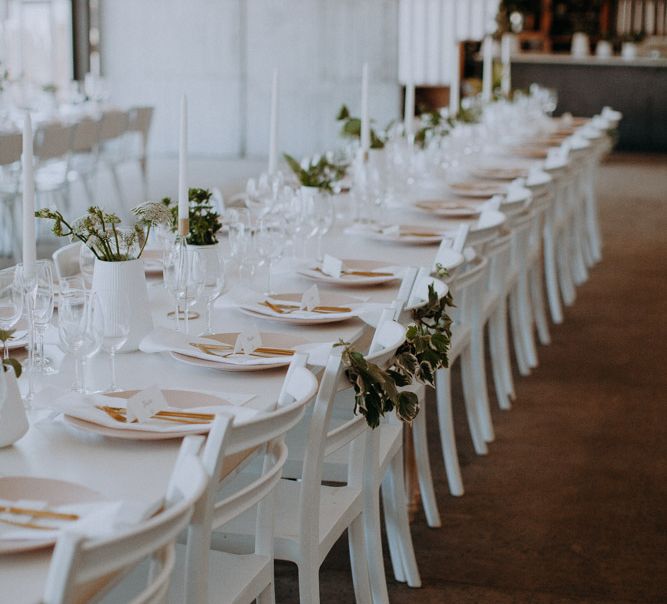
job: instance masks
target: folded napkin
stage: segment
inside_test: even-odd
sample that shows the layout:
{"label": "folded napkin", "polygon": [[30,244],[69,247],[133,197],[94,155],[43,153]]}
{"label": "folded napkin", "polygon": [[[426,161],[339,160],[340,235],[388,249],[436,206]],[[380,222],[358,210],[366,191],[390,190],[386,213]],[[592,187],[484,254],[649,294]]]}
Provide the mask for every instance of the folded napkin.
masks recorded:
{"label": "folded napkin", "polygon": [[[63,393],[53,388],[47,388],[36,394],[33,404],[36,408],[47,409],[110,428],[132,431],[169,433],[174,432],[186,432],[201,433],[203,424],[195,424],[171,422],[152,417],[141,421],[130,423],[119,422],[97,406],[107,406],[123,408],[127,409],[127,400],[122,398],[106,396],[101,394],[87,395],[71,392]],[[223,393],[214,393],[218,397],[231,403],[230,398],[236,398],[231,405],[205,405],[186,408],[175,408],[167,407],[167,410],[174,411],[219,414],[231,416],[237,424],[251,419],[258,414],[258,410],[241,406],[255,395],[230,395]],[[197,393],[193,391],[193,399],[196,399]]]}
{"label": "folded napkin", "polygon": [[511,182],[507,189],[506,200],[509,203],[515,203],[521,201],[525,201],[529,199],[531,195],[531,191],[525,187],[526,180],[522,178],[518,178]]}
{"label": "folded napkin", "polygon": [[528,175],[526,179],[526,184],[529,186],[536,186],[540,185],[547,184],[552,180],[551,176],[542,170],[540,166],[534,165],[530,167]]}
{"label": "folded napkin", "polygon": [[[63,530],[69,530],[90,538],[101,538],[115,534],[119,531],[139,523],[156,513],[162,504],[162,500],[149,503],[137,501],[102,501],[49,505],[46,501],[26,500],[12,500],[0,499],[0,507],[26,508],[30,510],[46,510],[66,514],[74,514],[79,516],[79,520],[65,520],[45,518],[28,514],[20,514],[0,512],[0,541],[55,541]],[[13,525],[9,523],[31,524],[49,529],[47,530]]]}

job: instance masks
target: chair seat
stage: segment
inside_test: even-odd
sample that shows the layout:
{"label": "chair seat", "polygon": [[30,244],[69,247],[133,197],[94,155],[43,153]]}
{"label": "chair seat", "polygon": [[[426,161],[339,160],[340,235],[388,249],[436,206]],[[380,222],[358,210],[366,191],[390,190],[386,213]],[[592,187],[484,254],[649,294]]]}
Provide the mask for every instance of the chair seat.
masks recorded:
{"label": "chair seat", "polygon": [[[208,595],[208,602],[218,604],[227,604],[246,603],[255,599],[261,592],[263,586],[273,582],[273,565],[270,557],[252,554],[244,555],[239,555],[211,550],[209,554]],[[186,601],[184,580],[186,549],[184,545],[178,544],[176,548],[176,562],[168,598],[169,604],[181,604]]]}
{"label": "chair seat", "polygon": [[[362,489],[345,486],[335,487],[321,485],[319,523],[319,535],[320,563],[343,532],[362,511]],[[301,483],[294,480],[282,479],[278,485],[274,494],[274,537],[275,558],[295,562],[300,559],[298,544],[300,529],[299,520]],[[256,508],[253,507],[216,531],[212,537],[217,549],[237,553],[248,552],[254,540],[255,530]],[[255,476],[248,474],[237,477],[242,481],[252,481]],[[239,488],[239,483],[234,481],[234,489]]]}

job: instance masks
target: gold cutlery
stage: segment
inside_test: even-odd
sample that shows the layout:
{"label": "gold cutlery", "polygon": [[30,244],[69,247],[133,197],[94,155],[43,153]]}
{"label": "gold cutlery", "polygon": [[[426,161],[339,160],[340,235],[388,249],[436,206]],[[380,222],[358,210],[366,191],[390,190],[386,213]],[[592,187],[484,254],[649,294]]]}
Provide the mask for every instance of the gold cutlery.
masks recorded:
{"label": "gold cutlery", "polygon": [[[367,271],[357,270],[342,270],[341,273],[343,275],[358,276],[367,277],[389,277],[394,276],[394,273],[382,272]],[[315,267],[314,271],[315,270],[324,274],[325,274],[321,267]]]}
{"label": "gold cutlery", "polygon": [[0,513],[6,513],[16,515],[26,515],[28,516],[44,518],[60,520],[78,520],[79,516],[75,514],[55,512],[48,510],[42,510],[13,506],[0,506]]}
{"label": "gold cutlery", "polygon": [[[294,350],[268,347],[259,347],[249,354],[256,356],[266,357],[275,356],[291,356],[294,354]],[[210,344],[190,343],[190,345],[201,350],[206,353],[210,351],[223,351],[228,352],[231,354],[236,354],[234,351],[234,346],[227,344]]]}
{"label": "gold cutlery", "polygon": [[[194,424],[200,424],[209,423],[215,418],[215,414],[205,413],[186,412],[164,411],[159,411],[150,418],[153,419],[159,419],[165,421],[170,421],[179,423]],[[96,408],[106,413],[114,419],[122,423],[128,423],[127,418],[127,411],[125,408],[105,406],[96,406]],[[138,421],[135,418],[134,422]]]}
{"label": "gold cutlery", "polygon": [[[258,304],[266,306],[278,314],[289,314],[301,310],[305,310],[296,305],[289,304],[273,303],[267,300]],[[325,306],[317,306],[310,310],[305,312],[312,312],[325,314],[336,313],[345,313],[352,312],[352,308],[347,307]]]}
{"label": "gold cutlery", "polygon": [[443,237],[442,233],[426,232],[405,231],[400,231],[399,236],[425,237]]}

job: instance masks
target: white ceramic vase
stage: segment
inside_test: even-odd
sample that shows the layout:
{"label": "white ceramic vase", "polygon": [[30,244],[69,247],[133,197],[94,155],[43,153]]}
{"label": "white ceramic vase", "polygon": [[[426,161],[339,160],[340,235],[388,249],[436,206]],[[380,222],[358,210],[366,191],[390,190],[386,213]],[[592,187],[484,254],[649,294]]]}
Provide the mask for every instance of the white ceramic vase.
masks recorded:
{"label": "white ceramic vase", "polygon": [[[5,373],[6,389],[6,394],[4,402],[0,400],[0,448],[11,445],[25,435],[29,428],[29,425],[13,368],[9,367]],[[2,365],[0,365],[0,371],[2,371]]]}
{"label": "white ceramic vase", "polygon": [[589,38],[587,34],[583,32],[577,32],[573,34],[571,46],[571,54],[576,57],[585,57],[589,56],[590,52],[590,43]]}
{"label": "white ceramic vase", "polygon": [[119,305],[126,295],[130,305],[129,338],[120,350],[120,352],[129,352],[138,350],[140,341],[154,328],[150,309],[143,261],[140,259],[116,262],[107,262],[96,259],[94,267],[92,289],[100,297],[104,298],[103,303],[113,305],[116,300]]}
{"label": "white ceramic vase", "polygon": [[636,58],[638,53],[637,44],[633,42],[623,42],[622,46],[622,50],[621,54],[624,59],[632,59]]}

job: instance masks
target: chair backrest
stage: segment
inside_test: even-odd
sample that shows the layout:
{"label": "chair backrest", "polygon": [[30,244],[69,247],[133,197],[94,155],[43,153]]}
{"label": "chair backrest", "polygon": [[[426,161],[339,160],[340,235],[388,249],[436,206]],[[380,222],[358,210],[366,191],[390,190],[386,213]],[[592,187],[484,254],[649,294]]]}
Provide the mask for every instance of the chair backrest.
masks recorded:
{"label": "chair backrest", "polygon": [[441,243],[434,260],[432,269],[435,273],[439,265],[448,271],[451,272],[458,268],[464,262],[464,258],[462,251],[469,232],[469,225],[460,225],[466,229],[463,231],[459,230],[455,239],[459,239],[463,242],[461,250],[455,250],[449,245],[449,241],[445,238]]}
{"label": "chair backrest", "polygon": [[128,114],[126,111],[116,110],[106,110],[102,115],[100,123],[99,140],[104,141],[115,139],[121,136],[126,132],[128,125]]}
{"label": "chair backrest", "polygon": [[526,263],[529,250],[531,230],[532,213],[528,210],[521,214],[513,217],[511,222],[512,238],[512,263],[514,267],[522,266]]}
{"label": "chair backrest", "polygon": [[512,240],[513,236],[511,231],[508,231],[487,244],[485,248],[485,256],[489,262],[487,285],[487,291],[494,293],[504,293],[506,289],[508,277],[511,267],[511,262]]}
{"label": "chair backrest", "polygon": [[[306,355],[298,354],[291,362],[276,409],[238,425],[232,425],[228,418],[219,415],[213,422],[202,453],[202,462],[209,481],[206,489],[196,506],[188,532],[186,577],[185,582],[188,603],[207,601],[208,555],[212,532],[258,503],[258,528],[255,538],[255,554],[272,556],[273,529],[271,504],[260,504],[271,492],[281,478],[281,472],[287,458],[287,449],[284,443],[284,435],[302,418],[306,406],[313,398],[317,390],[317,381],[314,375],[305,368]],[[220,499],[221,485],[235,465],[258,452],[264,453],[264,460],[261,474],[239,489],[224,493],[224,498]]]}
{"label": "chair backrest", "polygon": [[55,268],[56,275],[59,281],[64,278],[78,275],[81,272],[79,260],[81,246],[84,245],[80,242],[74,242],[57,249],[52,255],[52,257]]}
{"label": "chair backrest", "polygon": [[166,595],[174,563],[174,543],[180,532],[188,525],[195,503],[203,493],[207,479],[200,460],[192,451],[198,449],[201,439],[188,437],[181,446],[186,452],[178,457],[170,482],[171,492],[165,500],[163,510],[153,517],[135,527],[121,531],[111,538],[99,539],[87,539],[75,533],[66,532],[58,539],[51,562],[45,588],[44,604],[66,604],[90,601],[93,596],[98,596],[113,586],[116,580],[149,556],[160,565],[160,572],[152,573],[147,584],[133,602],[138,603],[154,601]]}
{"label": "chair backrest", "polygon": [[18,133],[6,133],[0,134],[0,166],[9,165],[14,163],[20,161],[22,152],[22,134],[17,132]]}
{"label": "chair backrest", "polygon": [[35,135],[34,148],[35,155],[39,160],[43,161],[63,158],[67,156],[71,148],[73,128],[75,128],[71,125],[67,125],[57,122],[52,122],[39,127]]}
{"label": "chair backrest", "polygon": [[506,218],[502,212],[495,210],[484,210],[474,226],[470,231],[467,241],[467,245],[475,248],[480,252],[485,243],[493,239],[505,223]]}
{"label": "chair backrest", "polygon": [[98,143],[100,130],[100,122],[89,117],[85,117],[74,126],[74,130],[71,147],[73,152],[77,153],[92,152],[96,147]]}
{"label": "chair backrest", "polygon": [[488,262],[487,258],[476,257],[459,270],[450,284],[450,288],[456,304],[452,311],[452,317],[457,324],[471,325],[480,320],[484,289],[486,284],[485,279],[487,274]]}
{"label": "chair backrest", "polygon": [[137,107],[132,107],[128,113],[128,121],[127,130],[131,132],[140,132],[143,138],[147,140],[155,107],[149,106],[139,106]]}

